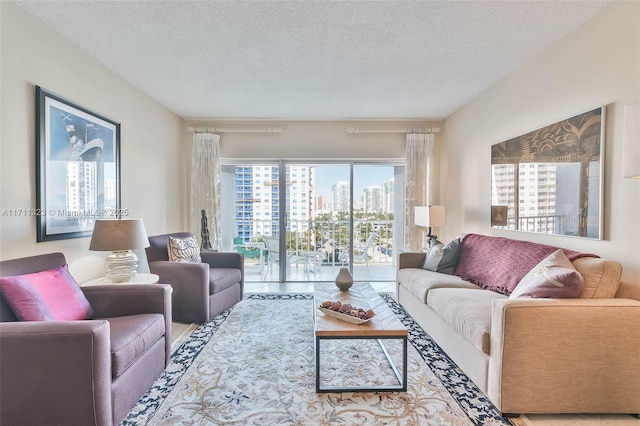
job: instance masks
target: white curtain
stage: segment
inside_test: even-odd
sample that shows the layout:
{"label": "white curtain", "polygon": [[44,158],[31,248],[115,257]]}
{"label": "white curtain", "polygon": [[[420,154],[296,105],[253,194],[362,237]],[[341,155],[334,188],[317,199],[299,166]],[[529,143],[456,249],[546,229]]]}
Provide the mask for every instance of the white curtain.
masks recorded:
{"label": "white curtain", "polygon": [[191,169],[190,225],[190,230],[202,244],[202,210],[205,210],[207,217],[210,243],[213,249],[221,250],[220,225],[220,185],[221,171],[219,142],[220,136],[213,133],[201,133],[195,132],[193,138]]}
{"label": "white curtain", "polygon": [[405,213],[405,249],[414,251],[419,249],[425,247],[425,228],[414,226],[414,211],[415,206],[427,206],[431,204],[432,192],[431,184],[432,180],[432,163],[434,140],[434,134],[422,132],[409,132],[406,136],[405,186],[405,204],[406,208]]}

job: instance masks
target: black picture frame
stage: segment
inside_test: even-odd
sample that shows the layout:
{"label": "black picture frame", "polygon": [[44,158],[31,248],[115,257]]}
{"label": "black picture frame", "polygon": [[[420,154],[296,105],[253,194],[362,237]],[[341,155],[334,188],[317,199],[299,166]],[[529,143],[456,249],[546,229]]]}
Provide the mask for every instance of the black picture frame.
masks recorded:
{"label": "black picture frame", "polygon": [[37,242],[87,237],[91,236],[96,219],[121,217],[120,140],[120,124],[36,85],[36,202]]}

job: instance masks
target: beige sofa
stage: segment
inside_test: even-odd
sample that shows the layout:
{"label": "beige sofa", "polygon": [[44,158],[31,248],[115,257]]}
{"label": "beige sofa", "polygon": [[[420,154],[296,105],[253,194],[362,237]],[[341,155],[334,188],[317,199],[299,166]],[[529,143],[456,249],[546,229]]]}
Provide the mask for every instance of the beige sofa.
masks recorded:
{"label": "beige sofa", "polygon": [[397,294],[400,303],[405,309],[464,372],[489,398],[505,416],[529,413],[640,413],[640,284],[619,282],[622,268],[618,262],[592,257],[581,257],[573,261],[574,267],[584,275],[585,286],[579,299],[510,299],[506,295],[484,289],[455,275],[449,275],[422,269],[425,253],[400,253],[397,274]]}

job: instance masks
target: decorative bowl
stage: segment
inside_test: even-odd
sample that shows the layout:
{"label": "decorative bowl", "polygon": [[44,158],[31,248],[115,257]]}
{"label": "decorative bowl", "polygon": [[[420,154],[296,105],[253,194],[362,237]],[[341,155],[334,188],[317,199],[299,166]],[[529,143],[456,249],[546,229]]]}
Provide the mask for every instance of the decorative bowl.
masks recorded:
{"label": "decorative bowl", "polygon": [[318,309],[326,315],[332,317],[348,322],[355,324],[363,324],[370,321],[371,318],[366,319],[362,319],[346,314],[331,310],[326,308],[318,307]]}

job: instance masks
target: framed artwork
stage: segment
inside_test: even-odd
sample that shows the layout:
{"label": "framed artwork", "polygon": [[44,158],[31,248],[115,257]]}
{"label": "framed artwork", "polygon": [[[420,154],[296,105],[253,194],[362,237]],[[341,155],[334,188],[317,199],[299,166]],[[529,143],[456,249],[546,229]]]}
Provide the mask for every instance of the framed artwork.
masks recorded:
{"label": "framed artwork", "polygon": [[599,107],[491,146],[491,226],[505,229],[598,239],[602,238],[603,163],[604,119],[604,107]]}
{"label": "framed artwork", "polygon": [[95,219],[114,218],[121,216],[120,203],[120,124],[65,99],[36,85],[36,213],[38,242],[91,236]]}

